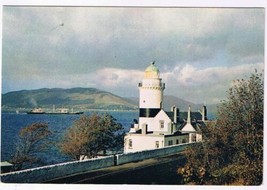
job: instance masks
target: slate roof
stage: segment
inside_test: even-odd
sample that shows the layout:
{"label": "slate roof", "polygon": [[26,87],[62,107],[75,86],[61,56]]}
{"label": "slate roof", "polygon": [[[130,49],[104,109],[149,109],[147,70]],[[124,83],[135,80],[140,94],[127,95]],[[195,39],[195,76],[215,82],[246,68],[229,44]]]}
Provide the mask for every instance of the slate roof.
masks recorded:
{"label": "slate roof", "polygon": [[184,136],[189,134],[187,133],[183,133],[179,131],[176,131],[172,134],[165,135],[165,137],[176,136]]}
{"label": "slate roof", "polygon": [[[187,116],[188,112],[179,112],[179,114],[177,116],[177,121],[179,117],[179,119],[178,123],[182,123],[187,120]],[[191,120],[194,121],[194,120],[198,121],[202,121],[202,117],[201,113],[197,112],[191,112]],[[170,119],[173,121],[174,113],[175,112],[166,112]]]}
{"label": "slate roof", "polygon": [[[206,125],[203,121],[199,121],[195,122],[197,121],[192,121],[191,124],[196,131],[199,132],[204,132],[206,129]],[[188,122],[185,122],[181,124],[178,128],[179,131],[182,130],[187,123]]]}

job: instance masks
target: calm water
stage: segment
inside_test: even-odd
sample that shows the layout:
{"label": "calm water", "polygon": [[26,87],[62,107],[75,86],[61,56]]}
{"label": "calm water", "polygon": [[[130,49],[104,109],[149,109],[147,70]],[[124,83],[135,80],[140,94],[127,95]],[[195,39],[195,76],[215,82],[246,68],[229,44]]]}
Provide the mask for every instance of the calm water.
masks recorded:
{"label": "calm water", "polygon": [[[1,116],[1,161],[9,160],[11,156],[14,151],[15,146],[14,145],[18,136],[19,131],[23,128],[33,123],[39,122],[43,122],[48,124],[49,128],[53,133],[52,139],[55,144],[60,141],[66,129],[72,126],[73,122],[81,117],[81,115],[51,115],[39,114],[41,115],[36,114],[30,115],[26,114],[2,113]],[[43,165],[53,164],[71,160],[65,155],[61,154],[55,145],[48,151],[50,152],[43,154],[39,154],[39,155],[45,163]],[[117,112],[107,112],[117,119],[117,121],[123,125],[125,131],[129,131],[130,126],[133,120],[134,119],[138,119],[138,112],[127,112],[129,111],[121,112],[123,111]],[[93,112],[86,112],[85,115],[89,115]],[[103,112],[97,112],[100,113],[105,113]]]}

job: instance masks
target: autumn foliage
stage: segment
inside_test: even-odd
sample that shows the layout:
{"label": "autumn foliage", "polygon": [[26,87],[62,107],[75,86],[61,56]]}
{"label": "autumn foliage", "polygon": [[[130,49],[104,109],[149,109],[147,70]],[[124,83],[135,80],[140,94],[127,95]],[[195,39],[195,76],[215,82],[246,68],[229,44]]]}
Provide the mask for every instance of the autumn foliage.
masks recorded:
{"label": "autumn foliage", "polygon": [[60,150],[65,154],[71,157],[76,160],[82,159],[86,157],[91,158],[97,157],[97,152],[104,151],[112,149],[120,148],[123,144],[123,137],[124,133],[122,132],[122,128],[121,124],[117,123],[115,118],[110,115],[106,114],[102,115],[93,114],[89,116],[85,115],[75,121],[73,126],[66,131],[62,140],[59,145]]}
{"label": "autumn foliage", "polygon": [[259,185],[262,183],[263,175],[263,115],[264,95],[263,74],[255,72],[247,80],[243,79],[235,81],[233,86],[229,90],[227,100],[222,102],[218,109],[217,121],[212,123],[207,124],[208,131],[205,135],[204,141],[188,149],[186,153],[187,161],[186,165],[182,168],[178,168],[178,174],[182,175],[184,183],[189,184],[202,184],[225,185]]}
{"label": "autumn foliage", "polygon": [[21,129],[19,133],[19,136],[16,142],[15,152],[12,156],[10,162],[15,165],[14,166],[14,170],[18,170],[22,169],[25,165],[31,165],[41,163],[42,161],[38,156],[37,154],[43,151],[47,150],[50,144],[48,137],[52,134],[48,127],[49,126],[45,123],[34,123],[22,129]]}

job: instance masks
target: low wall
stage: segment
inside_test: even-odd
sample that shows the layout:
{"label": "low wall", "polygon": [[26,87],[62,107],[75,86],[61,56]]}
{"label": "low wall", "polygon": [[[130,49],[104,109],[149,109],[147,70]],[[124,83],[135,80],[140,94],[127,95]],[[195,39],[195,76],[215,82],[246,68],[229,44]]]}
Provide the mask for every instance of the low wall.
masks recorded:
{"label": "low wall", "polygon": [[8,183],[39,183],[58,178],[64,177],[70,175],[102,168],[128,163],[161,156],[173,154],[180,152],[184,150],[188,147],[192,145],[192,143],[183,144],[177,145],[156,149],[137,152],[124,154],[119,154],[114,156],[110,156],[106,157],[80,161],[75,161],[52,165],[36,168],[7,173],[1,175],[1,181]]}
{"label": "low wall", "polygon": [[38,183],[53,179],[54,179],[66,176],[77,173],[103,168],[111,166],[114,166],[114,156],[107,156],[109,157],[102,158],[98,158],[89,160],[77,161],[69,162],[58,164],[41,167],[13,172],[8,173],[4,174],[1,175],[1,180],[2,182],[13,183]]}
{"label": "low wall", "polygon": [[153,158],[161,156],[168,155],[183,151],[184,150],[188,147],[192,145],[192,143],[186,143],[184,144],[176,145],[162,148],[150,150],[148,150],[137,152],[130,153],[124,154],[120,154],[116,155],[117,159],[117,165],[123,164],[131,162],[138,161],[146,159]]}

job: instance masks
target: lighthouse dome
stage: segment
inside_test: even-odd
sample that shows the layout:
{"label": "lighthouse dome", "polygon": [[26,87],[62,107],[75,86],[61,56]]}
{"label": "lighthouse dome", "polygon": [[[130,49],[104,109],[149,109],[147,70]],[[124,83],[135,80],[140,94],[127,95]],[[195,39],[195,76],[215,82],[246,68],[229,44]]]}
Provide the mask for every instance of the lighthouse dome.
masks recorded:
{"label": "lighthouse dome", "polygon": [[155,62],[151,63],[146,69],[144,75],[145,78],[159,78],[159,73],[160,73],[158,69],[155,65]]}

